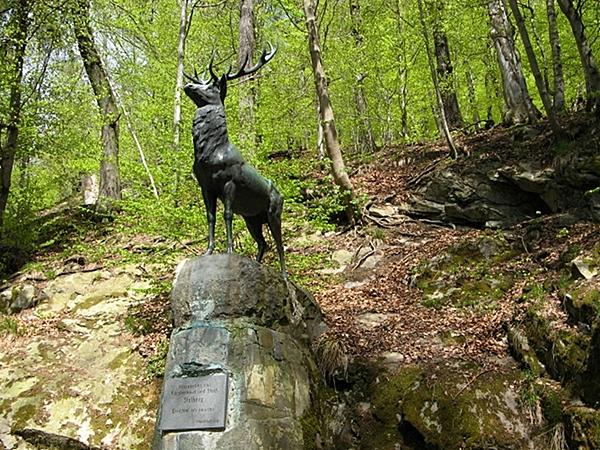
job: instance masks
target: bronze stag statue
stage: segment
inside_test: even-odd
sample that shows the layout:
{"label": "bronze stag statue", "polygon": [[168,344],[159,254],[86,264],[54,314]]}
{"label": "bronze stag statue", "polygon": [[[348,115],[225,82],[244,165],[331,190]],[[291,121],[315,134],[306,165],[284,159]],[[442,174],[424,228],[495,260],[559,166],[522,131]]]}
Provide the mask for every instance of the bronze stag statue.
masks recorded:
{"label": "bronze stag statue", "polygon": [[184,74],[190,82],[184,86],[184,92],[197,106],[192,128],[195,157],[193,167],[193,171],[200,186],[207,214],[208,226],[208,248],[205,254],[210,255],[214,249],[215,216],[218,198],[223,202],[227,237],[227,253],[233,252],[232,222],[234,213],[241,215],[245,220],[248,230],[258,246],[257,261],[261,261],[267,246],[262,230],[264,223],[268,224],[277,249],[282,274],[287,279],[281,228],[281,219],[283,198],[272,182],[260,175],[258,171],[244,160],[240,152],[229,140],[224,109],[224,102],[227,92],[227,82],[256,72],[274,57],[276,49],[271,46],[270,52],[264,50],[257,64],[247,69],[248,57],[237,73],[231,74],[231,70],[219,77],[213,71],[213,58],[209,65],[210,80],[200,79],[194,70],[194,77]]}

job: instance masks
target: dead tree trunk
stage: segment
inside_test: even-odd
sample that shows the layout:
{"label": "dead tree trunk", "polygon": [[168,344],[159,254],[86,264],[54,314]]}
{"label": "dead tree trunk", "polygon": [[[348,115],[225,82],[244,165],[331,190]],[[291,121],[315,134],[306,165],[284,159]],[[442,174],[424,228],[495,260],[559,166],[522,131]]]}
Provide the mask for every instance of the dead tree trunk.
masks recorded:
{"label": "dead tree trunk", "polygon": [[419,16],[421,24],[421,30],[425,45],[427,57],[436,98],[434,111],[437,112],[436,118],[439,122],[439,126],[444,135],[450,151],[451,155],[454,159],[458,158],[458,151],[450,132],[445,112],[443,100],[441,93],[437,74],[434,62],[434,58],[430,43],[428,32],[423,9],[422,0],[418,0],[417,4],[419,11]]}
{"label": "dead tree trunk", "polygon": [[553,81],[553,106],[556,113],[563,112],[565,107],[564,90],[564,80],[562,62],[561,49],[557,23],[556,13],[554,5],[555,0],[546,0],[548,24],[549,38],[552,53]]}
{"label": "dead tree trunk", "polygon": [[[238,66],[241,67],[246,61],[252,61],[253,56],[255,51],[256,41],[254,21],[254,0],[240,0],[239,42],[238,55]],[[254,122],[255,124],[254,111],[255,98],[254,83],[246,85],[243,84],[239,86],[240,91],[239,102],[239,120],[242,131],[242,140],[245,147],[250,149],[254,149],[255,137]]]}
{"label": "dead tree trunk", "polygon": [[6,63],[10,66],[9,79],[10,92],[8,104],[9,108],[6,129],[6,141],[3,146],[1,133],[3,126],[0,122],[0,236],[4,222],[4,217],[9,197],[11,187],[14,162],[19,142],[19,135],[22,105],[21,90],[23,75],[23,68],[27,43],[27,36],[30,22],[29,17],[31,6],[29,0],[21,0],[16,3],[7,27],[7,39],[9,43],[8,57]]}
{"label": "dead tree trunk", "polygon": [[575,39],[583,69],[586,86],[587,103],[588,109],[600,109],[600,74],[590,46],[585,35],[585,29],[580,12],[574,5],[572,0],[557,0],[560,8],[567,18],[570,24]]}
{"label": "dead tree trunk", "polygon": [[72,20],[79,50],[102,117],[102,134],[103,155],[100,170],[100,197],[106,199],[113,199],[117,200],[121,198],[121,192],[119,168],[119,114],[115,97],[110,86],[106,71],[94,42],[92,29],[90,23],[90,0],[74,0]]}
{"label": "dead tree trunk", "polygon": [[324,66],[322,62],[320,43],[315,13],[315,5],[314,0],[303,0],[303,7],[306,20],[306,24],[308,35],[309,50],[311,58],[313,72],[320,110],[320,117],[323,128],[325,146],[332,163],[332,174],[335,182],[345,194],[349,215],[352,209],[351,202],[353,198],[353,186],[347,173],[341,151],[336,128],[333,108],[330,100]]}
{"label": "dead tree trunk", "polygon": [[536,56],[533,50],[525,23],[516,0],[508,0],[515,19],[516,24],[522,39],[532,73],[534,77],[538,91],[551,127],[555,134],[561,134],[562,132],[561,128],[556,118],[550,97],[547,91],[545,82],[539,67]]}
{"label": "dead tree trunk", "polygon": [[491,35],[494,42],[503,84],[504,106],[503,122],[507,124],[524,123],[536,121],[540,115],[531,99],[527,88],[520,61],[515,46],[513,38],[513,30],[508,18],[502,0],[489,0],[488,9],[491,25]]}
{"label": "dead tree trunk", "polygon": [[454,84],[453,75],[453,68],[446,33],[442,30],[438,29],[433,32],[434,42],[434,50],[437,66],[438,82],[440,86],[440,92],[442,97],[446,119],[451,130],[459,128],[463,126],[463,122]]}

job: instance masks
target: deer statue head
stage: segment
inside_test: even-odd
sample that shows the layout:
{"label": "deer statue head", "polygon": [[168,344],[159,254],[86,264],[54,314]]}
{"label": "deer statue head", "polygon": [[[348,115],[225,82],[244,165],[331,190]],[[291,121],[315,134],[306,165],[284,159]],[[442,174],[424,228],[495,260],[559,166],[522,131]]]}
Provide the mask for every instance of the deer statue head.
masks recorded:
{"label": "deer statue head", "polygon": [[209,71],[211,78],[207,80],[199,78],[195,69],[193,77],[184,73],[184,76],[191,82],[184,86],[184,91],[189,98],[200,108],[207,105],[216,105],[223,104],[227,93],[227,82],[255,73],[263,66],[273,58],[277,50],[270,44],[270,52],[264,49],[257,63],[250,68],[246,68],[249,58],[248,54],[237,73],[231,74],[231,66],[226,74],[217,77],[213,69],[214,53],[209,65]]}

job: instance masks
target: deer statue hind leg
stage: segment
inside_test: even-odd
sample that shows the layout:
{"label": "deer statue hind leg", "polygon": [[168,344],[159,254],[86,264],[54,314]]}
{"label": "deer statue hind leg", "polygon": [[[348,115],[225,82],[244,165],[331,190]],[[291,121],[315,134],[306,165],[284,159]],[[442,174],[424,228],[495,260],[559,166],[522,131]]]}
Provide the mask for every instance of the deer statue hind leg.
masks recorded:
{"label": "deer statue hind leg", "polygon": [[260,263],[265,252],[267,248],[267,244],[265,240],[263,235],[262,228],[264,222],[262,215],[257,216],[249,217],[244,217],[247,227],[251,235],[257,244],[258,250],[256,261]]}
{"label": "deer statue hind leg", "polygon": [[287,271],[285,261],[284,251],[282,239],[281,221],[281,217],[283,206],[283,198],[272,184],[271,186],[269,208],[267,215],[267,222],[276,245],[279,259],[281,272],[284,278],[287,280]]}

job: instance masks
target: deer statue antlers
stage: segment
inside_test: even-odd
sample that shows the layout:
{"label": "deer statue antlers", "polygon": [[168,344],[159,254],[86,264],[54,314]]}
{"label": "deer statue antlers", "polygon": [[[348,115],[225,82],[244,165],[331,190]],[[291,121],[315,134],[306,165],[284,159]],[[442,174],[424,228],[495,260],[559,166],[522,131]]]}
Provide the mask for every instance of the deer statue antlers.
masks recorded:
{"label": "deer statue antlers", "polygon": [[214,72],[214,68],[215,52],[213,52],[208,68],[209,73],[211,78],[208,80],[198,77],[195,67],[193,77],[184,72],[183,75],[191,82],[199,84],[207,84],[211,82],[216,85],[227,81],[231,81],[242,77],[250,75],[256,72],[273,58],[278,49],[270,43],[269,44],[270,50],[264,49],[257,63],[253,66],[249,68],[246,68],[249,61],[249,55],[246,55],[244,62],[236,73],[232,74],[232,70],[231,65],[227,72],[220,77]]}

